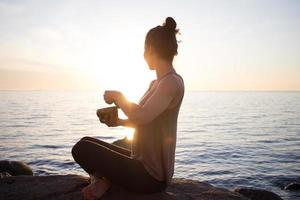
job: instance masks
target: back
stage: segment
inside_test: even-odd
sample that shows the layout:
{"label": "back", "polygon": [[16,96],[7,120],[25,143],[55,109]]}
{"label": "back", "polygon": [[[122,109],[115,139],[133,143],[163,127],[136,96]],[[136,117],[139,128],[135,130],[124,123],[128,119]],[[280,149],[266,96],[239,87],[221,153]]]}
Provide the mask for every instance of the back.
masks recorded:
{"label": "back", "polygon": [[[131,156],[136,159],[140,160],[144,165],[149,174],[155,178],[160,181],[166,180],[168,185],[171,180],[174,173],[175,150],[176,148],[177,124],[177,120],[179,111],[182,101],[184,94],[184,82],[180,75],[179,75],[174,72],[166,76],[173,76],[178,88],[176,97],[172,100],[167,109],[163,112],[157,117],[149,123],[136,127],[134,137],[132,143],[132,152]],[[139,105],[143,105],[155,90],[162,79],[161,80],[153,82],[150,87],[146,94],[140,99]]]}

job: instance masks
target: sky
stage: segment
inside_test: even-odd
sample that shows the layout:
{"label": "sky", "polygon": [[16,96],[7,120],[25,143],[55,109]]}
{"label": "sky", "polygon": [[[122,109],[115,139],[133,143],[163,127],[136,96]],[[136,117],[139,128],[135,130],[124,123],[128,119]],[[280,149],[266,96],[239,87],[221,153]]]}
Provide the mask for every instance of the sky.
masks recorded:
{"label": "sky", "polygon": [[99,90],[112,89],[125,91],[129,94],[140,93],[148,87],[151,80],[156,78],[154,71],[150,71],[143,57],[145,35],[152,28],[163,23],[166,17],[170,16],[175,19],[181,34],[176,37],[179,41],[178,53],[173,64],[176,70],[184,78],[186,90],[300,90],[300,0],[235,0],[155,1],[121,1],[99,0],[92,1],[58,0],[41,1],[13,0],[0,0],[0,90]]}

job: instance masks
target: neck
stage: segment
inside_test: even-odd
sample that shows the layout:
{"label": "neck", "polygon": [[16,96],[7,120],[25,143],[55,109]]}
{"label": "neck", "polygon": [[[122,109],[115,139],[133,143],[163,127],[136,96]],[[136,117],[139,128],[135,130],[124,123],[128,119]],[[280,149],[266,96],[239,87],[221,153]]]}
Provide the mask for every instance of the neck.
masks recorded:
{"label": "neck", "polygon": [[176,72],[175,71],[175,70],[172,65],[173,64],[165,61],[161,61],[157,63],[156,66],[156,75],[157,79],[159,79],[169,72],[172,71]]}

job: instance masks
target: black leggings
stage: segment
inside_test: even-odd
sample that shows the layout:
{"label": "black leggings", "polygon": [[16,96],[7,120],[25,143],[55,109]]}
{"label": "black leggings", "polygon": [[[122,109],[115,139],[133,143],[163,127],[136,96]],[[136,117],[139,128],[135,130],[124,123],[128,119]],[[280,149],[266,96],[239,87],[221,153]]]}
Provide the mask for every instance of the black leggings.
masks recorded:
{"label": "black leggings", "polygon": [[112,183],[120,186],[126,189],[131,192],[138,193],[145,193],[143,194],[159,192],[165,189],[166,187],[165,181],[158,181],[147,172],[142,163],[138,160],[134,159],[130,157],[131,151],[121,147],[90,137],[83,137],[80,141],[76,143],[72,149],[72,154],[74,159],[87,173],[95,175],[96,173],[98,177],[104,176],[109,179]]}

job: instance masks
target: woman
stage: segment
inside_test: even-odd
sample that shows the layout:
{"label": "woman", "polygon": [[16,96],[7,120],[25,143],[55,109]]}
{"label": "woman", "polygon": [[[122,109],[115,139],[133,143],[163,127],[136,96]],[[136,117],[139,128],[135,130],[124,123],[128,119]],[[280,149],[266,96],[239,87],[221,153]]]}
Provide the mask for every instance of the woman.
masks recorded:
{"label": "woman", "polygon": [[135,131],[131,151],[97,139],[89,137],[84,137],[73,147],[72,152],[74,159],[91,177],[91,184],[82,190],[85,199],[93,199],[100,198],[109,188],[112,183],[120,186],[132,192],[139,193],[152,193],[159,192],[165,189],[171,181],[174,171],[177,123],[178,114],[184,94],[184,82],[180,75],[178,75],[172,65],[173,59],[177,52],[178,47],[176,37],[177,32],[175,19],[168,17],[163,25],[152,28],[146,35],[144,57],[150,69],[156,71],[157,79],[152,81],[149,88],[141,99],[138,104],[133,103],[127,100],[120,91],[105,91],[104,95],[104,99],[106,103],[110,104],[114,103],[127,115],[128,119],[118,119],[113,121],[109,119],[100,121],[111,127],[118,126],[134,127]]}

